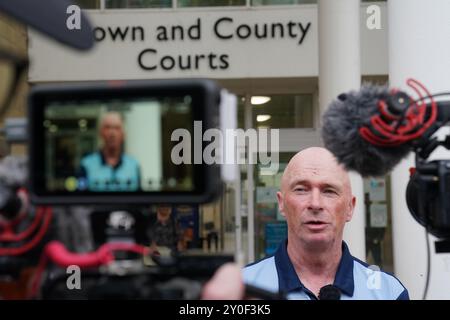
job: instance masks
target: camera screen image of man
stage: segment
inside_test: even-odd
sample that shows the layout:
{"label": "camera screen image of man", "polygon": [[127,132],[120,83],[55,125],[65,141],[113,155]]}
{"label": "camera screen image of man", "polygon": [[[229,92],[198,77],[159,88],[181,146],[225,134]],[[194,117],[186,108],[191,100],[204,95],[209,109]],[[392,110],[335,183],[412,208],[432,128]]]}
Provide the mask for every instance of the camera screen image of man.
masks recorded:
{"label": "camera screen image of man", "polygon": [[86,185],[88,190],[95,191],[138,191],[140,188],[140,167],[138,161],[131,156],[124,153],[123,146],[125,138],[125,132],[122,118],[120,114],[116,112],[107,112],[101,117],[99,133],[102,141],[101,149],[82,158],[80,165],[79,179],[86,179]]}
{"label": "camera screen image of man", "polygon": [[[242,274],[244,283],[270,291],[283,293],[288,299],[365,299],[401,300],[409,298],[407,289],[393,276],[371,267],[351,255],[349,249],[343,239],[344,225],[351,220],[356,201],[351,189],[349,175],[329,151],[323,148],[313,147],[297,153],[289,162],[282,176],[280,190],[277,194],[279,209],[288,222],[288,236],[273,255],[245,267]],[[228,278],[235,273],[236,267],[228,266],[218,271],[213,279],[205,288],[203,297],[207,299],[220,299],[235,298],[237,293],[243,292],[240,277]],[[235,291],[229,290],[222,294],[220,290],[220,286],[236,288]],[[229,284],[234,280],[234,285]]]}

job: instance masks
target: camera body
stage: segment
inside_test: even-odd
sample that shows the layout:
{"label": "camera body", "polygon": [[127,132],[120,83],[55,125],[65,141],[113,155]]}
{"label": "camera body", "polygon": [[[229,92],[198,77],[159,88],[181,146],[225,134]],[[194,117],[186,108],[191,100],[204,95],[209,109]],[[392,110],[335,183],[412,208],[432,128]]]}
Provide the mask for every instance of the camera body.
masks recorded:
{"label": "camera body", "polygon": [[416,166],[415,171],[412,175],[408,184],[406,194],[408,208],[413,216],[422,226],[426,227],[428,232],[440,238],[447,238],[450,234],[450,160],[437,160],[433,161],[421,163]]}
{"label": "camera body", "polygon": [[450,159],[429,160],[430,156],[440,145],[450,151],[450,137],[447,133],[443,139],[438,139],[436,132],[441,128],[447,125],[450,120],[450,101],[440,101],[436,103],[437,109],[437,115],[435,123],[417,140],[412,143],[412,149],[414,150],[416,159],[416,167],[411,169],[411,173],[406,192],[406,199],[409,210],[414,219],[426,229],[431,234],[435,236],[439,239],[435,244],[435,251],[438,253],[450,251]]}

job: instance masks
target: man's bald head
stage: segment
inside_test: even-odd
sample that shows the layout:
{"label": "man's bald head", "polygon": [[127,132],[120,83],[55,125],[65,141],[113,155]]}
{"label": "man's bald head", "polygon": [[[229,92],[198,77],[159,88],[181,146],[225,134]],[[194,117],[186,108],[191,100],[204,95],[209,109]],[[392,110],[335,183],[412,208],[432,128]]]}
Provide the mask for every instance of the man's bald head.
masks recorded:
{"label": "man's bald head", "polygon": [[292,157],[284,171],[281,181],[281,191],[284,192],[294,180],[304,170],[309,171],[314,175],[326,175],[330,174],[337,175],[337,177],[342,183],[345,188],[351,195],[351,187],[348,173],[343,166],[339,164],[333,154],[327,149],[320,147],[310,147],[299,152],[293,157]]}
{"label": "man's bald head", "polygon": [[99,133],[102,138],[103,142],[103,147],[111,151],[118,152],[121,150],[125,135],[123,126],[123,122],[121,114],[117,112],[106,112],[102,117],[100,121],[100,126]]}
{"label": "man's bald head", "polygon": [[100,120],[100,130],[104,127],[111,124],[118,126],[123,127],[123,121],[122,116],[120,113],[112,111],[103,114]]}

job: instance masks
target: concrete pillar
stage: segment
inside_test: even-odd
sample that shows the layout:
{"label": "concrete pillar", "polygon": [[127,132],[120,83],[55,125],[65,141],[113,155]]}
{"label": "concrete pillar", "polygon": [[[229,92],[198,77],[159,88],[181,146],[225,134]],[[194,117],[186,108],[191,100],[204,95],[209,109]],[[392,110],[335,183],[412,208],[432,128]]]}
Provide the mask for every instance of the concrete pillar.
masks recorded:
{"label": "concrete pillar", "polygon": [[[359,89],[361,83],[360,50],[360,0],[318,0],[319,29],[319,105],[321,114],[325,111],[330,102],[337,97],[340,93]],[[344,239],[349,245],[352,254],[365,261],[365,218],[363,184],[362,178],[356,173],[351,173],[352,190],[357,199],[357,204],[352,221],[347,224],[344,234]]]}
{"label": "concrete pillar", "polygon": [[[420,81],[433,93],[449,91],[450,77],[450,25],[448,17],[450,10],[450,0],[396,0],[388,2],[389,73],[390,85],[400,88],[417,97],[405,84],[405,80],[411,77]],[[409,177],[408,169],[414,165],[414,158],[412,154],[409,158],[400,163],[392,173],[392,196],[394,260],[395,273],[409,290],[412,299],[421,299],[424,291],[426,276],[426,251],[425,230],[412,217],[407,208],[405,197],[405,192]],[[434,237],[430,237],[431,261],[431,277],[427,299],[450,299],[450,254],[434,254]],[[432,156],[436,159],[449,158],[449,151],[440,150]]]}

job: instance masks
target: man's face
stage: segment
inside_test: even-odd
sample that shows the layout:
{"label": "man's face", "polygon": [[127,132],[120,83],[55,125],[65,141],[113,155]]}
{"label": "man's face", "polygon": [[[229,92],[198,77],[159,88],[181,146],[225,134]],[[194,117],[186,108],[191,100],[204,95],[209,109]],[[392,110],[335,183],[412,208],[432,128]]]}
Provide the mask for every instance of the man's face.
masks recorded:
{"label": "man's face", "polygon": [[159,206],[157,209],[157,215],[159,220],[163,222],[167,221],[170,217],[172,210],[173,209],[169,206]]}
{"label": "man's face", "polygon": [[119,115],[115,114],[106,115],[102,122],[100,133],[105,147],[109,149],[116,149],[121,148],[124,138],[124,134],[122,122]]}
{"label": "man's face", "polygon": [[287,220],[289,236],[312,248],[318,248],[342,241],[343,229],[346,222],[350,221],[355,203],[355,199],[351,194],[351,188],[347,173],[339,166],[331,155],[325,149],[315,148],[309,149],[293,158],[287,168],[283,177],[281,191],[277,194],[280,210]]}

